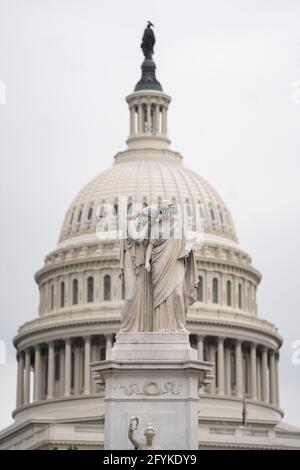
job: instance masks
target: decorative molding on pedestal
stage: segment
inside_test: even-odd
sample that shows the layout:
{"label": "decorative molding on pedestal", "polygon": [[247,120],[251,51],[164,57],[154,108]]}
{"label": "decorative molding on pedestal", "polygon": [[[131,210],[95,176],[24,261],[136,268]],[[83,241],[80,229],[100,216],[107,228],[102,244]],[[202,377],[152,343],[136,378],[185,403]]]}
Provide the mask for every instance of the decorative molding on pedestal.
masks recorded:
{"label": "decorative molding on pedestal", "polygon": [[[107,351],[107,357],[105,361],[96,362],[91,364],[94,379],[97,384],[105,382],[105,449],[131,449],[132,445],[127,436],[128,423],[132,416],[137,416],[141,423],[140,430],[144,428],[150,421],[157,431],[157,439],[162,449],[198,449],[198,417],[199,385],[209,384],[212,377],[210,373],[213,364],[197,360],[197,351],[191,348],[188,333],[118,333],[113,348]],[[139,440],[144,439],[141,433]]]}

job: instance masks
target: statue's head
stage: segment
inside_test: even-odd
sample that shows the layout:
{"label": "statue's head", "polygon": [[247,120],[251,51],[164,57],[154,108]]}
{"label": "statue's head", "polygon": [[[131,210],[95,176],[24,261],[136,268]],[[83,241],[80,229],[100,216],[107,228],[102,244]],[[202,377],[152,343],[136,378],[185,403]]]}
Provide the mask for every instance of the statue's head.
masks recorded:
{"label": "statue's head", "polygon": [[151,221],[151,223],[155,222],[158,218],[158,213],[159,215],[158,208],[156,205],[149,205],[141,210],[139,214],[140,219],[141,218],[145,218],[147,222],[148,218],[150,218]]}
{"label": "statue's head", "polygon": [[154,26],[151,21],[148,21],[147,24],[148,27],[154,27]]}
{"label": "statue's head", "polygon": [[163,201],[159,203],[158,208],[160,218],[163,217],[167,217],[171,215],[174,215],[175,209],[175,204],[168,200],[163,200]]}
{"label": "statue's head", "polygon": [[154,436],[155,436],[155,430],[154,426],[150,423],[148,423],[144,432],[144,434],[146,441],[147,444],[150,445],[152,444]]}

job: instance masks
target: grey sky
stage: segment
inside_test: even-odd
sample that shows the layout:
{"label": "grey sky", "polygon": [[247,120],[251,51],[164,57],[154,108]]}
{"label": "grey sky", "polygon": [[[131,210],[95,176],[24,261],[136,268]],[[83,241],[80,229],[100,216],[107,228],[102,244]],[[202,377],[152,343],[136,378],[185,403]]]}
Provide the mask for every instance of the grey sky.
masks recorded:
{"label": "grey sky", "polygon": [[158,78],[166,91],[173,97],[169,113],[169,132],[173,149],[182,152],[186,165],[199,173],[213,185],[224,199],[234,218],[241,247],[252,255],[254,266],[262,272],[263,280],[259,290],[258,316],[276,323],[285,340],[281,355],[280,370],[281,404],[286,413],[285,421],[300,426],[300,408],[298,401],[300,386],[300,367],[291,363],[291,341],[300,338],[299,240],[300,236],[299,209],[299,146],[300,104],[292,104],[292,84],[300,79],[300,2],[290,0],[213,0],[201,1],[87,0],[0,0],[0,79],[6,83],[7,103],[0,106],[0,193],[1,215],[0,300],[1,308],[0,339],[7,343],[7,365],[0,365],[0,429],[11,422],[11,412],[15,404],[15,353],[10,343],[20,324],[37,316],[38,292],[33,280],[34,273],[42,266],[45,255],[55,247],[64,215],[72,199],[91,178],[112,164],[113,155],[124,148],[129,124],[127,106],[124,100],[139,79],[142,54],[139,46],[143,29],[148,19],[154,23],[157,40],[155,57]]}

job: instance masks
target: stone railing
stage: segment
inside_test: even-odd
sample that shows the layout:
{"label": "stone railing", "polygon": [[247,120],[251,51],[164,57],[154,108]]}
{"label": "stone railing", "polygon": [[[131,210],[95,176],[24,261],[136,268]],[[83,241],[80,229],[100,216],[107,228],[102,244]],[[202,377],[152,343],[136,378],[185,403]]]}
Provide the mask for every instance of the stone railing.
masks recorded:
{"label": "stone railing", "polygon": [[199,437],[200,446],[211,445],[215,443],[221,446],[223,442],[232,445],[243,446],[272,447],[284,448],[287,447],[300,448],[300,432],[281,431],[271,430],[265,430],[242,426],[238,428],[217,426],[200,426]]}
{"label": "stone railing", "polygon": [[225,321],[229,321],[237,322],[246,326],[252,325],[255,326],[270,330],[275,333],[279,332],[278,331],[277,327],[272,323],[266,320],[263,320],[253,316],[240,313],[236,312],[225,312],[218,309],[214,310],[200,309],[202,308],[197,309],[192,307],[189,312],[188,317],[190,320],[202,318],[206,318],[210,320]]}

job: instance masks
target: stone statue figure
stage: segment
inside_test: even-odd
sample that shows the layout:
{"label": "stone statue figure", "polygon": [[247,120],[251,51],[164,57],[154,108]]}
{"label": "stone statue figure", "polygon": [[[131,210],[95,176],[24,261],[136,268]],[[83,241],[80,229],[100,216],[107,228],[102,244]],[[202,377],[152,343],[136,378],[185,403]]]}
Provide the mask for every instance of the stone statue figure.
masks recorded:
{"label": "stone statue figure", "polygon": [[125,300],[121,312],[122,325],[120,331],[125,332],[186,332],[186,317],[188,309],[196,300],[196,290],[198,279],[196,264],[194,254],[191,243],[186,238],[181,220],[174,213],[175,206],[169,201],[163,201],[162,203],[144,208],[139,215],[128,223],[128,238],[121,241],[120,258],[121,273],[124,277],[125,283]]}
{"label": "stone statue figure", "polygon": [[147,243],[148,223],[148,211],[144,208],[137,216],[128,221],[126,238],[121,240],[119,257],[121,274],[120,275],[125,285],[125,299],[121,311],[121,332],[135,332],[139,331],[147,332],[152,331],[152,290],[151,275],[145,268],[145,259]]}
{"label": "stone statue figure", "polygon": [[152,27],[154,26],[149,20],[146,28],[145,28],[142,40],[141,47],[143,51],[146,60],[147,59],[152,59],[152,56],[154,52],[155,38],[154,31],[153,33]]}
{"label": "stone statue figure", "polygon": [[139,421],[137,417],[134,417],[130,419],[128,429],[128,439],[131,441],[133,445],[135,450],[161,450],[161,448],[153,443],[153,441],[155,434],[155,429],[151,423],[148,423],[144,432],[145,440],[145,442],[141,443],[138,442],[134,437],[134,431],[137,429]]}
{"label": "stone statue figure", "polygon": [[158,218],[152,217],[151,222],[151,236],[148,243],[146,251],[145,267],[147,271],[151,272],[153,295],[153,331],[162,332],[186,332],[186,318],[188,307],[196,301],[196,290],[198,279],[195,257],[190,243],[185,236],[182,222],[176,217],[174,212],[175,206],[169,201],[163,201],[157,208]]}

